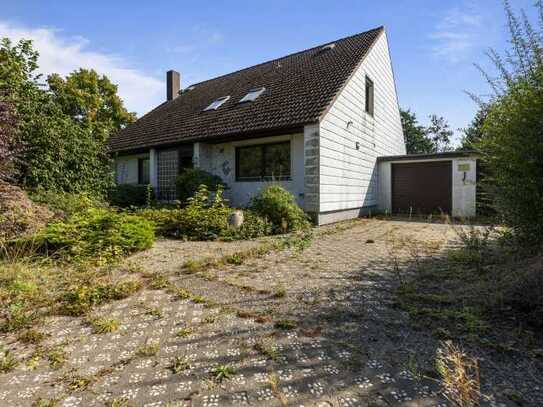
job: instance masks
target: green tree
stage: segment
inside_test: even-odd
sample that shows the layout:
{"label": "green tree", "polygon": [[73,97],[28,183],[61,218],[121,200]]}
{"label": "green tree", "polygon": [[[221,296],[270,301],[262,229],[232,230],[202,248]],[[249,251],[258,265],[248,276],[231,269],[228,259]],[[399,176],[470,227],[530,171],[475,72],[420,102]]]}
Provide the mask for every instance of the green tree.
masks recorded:
{"label": "green tree", "polygon": [[105,76],[101,76],[94,70],[80,69],[69,74],[65,79],[56,74],[50,75],[47,80],[53,99],[61,108],[63,112],[83,127],[90,129],[97,139],[106,140],[111,132],[123,128],[135,120],[135,113],[129,113],[125,108],[122,100],[117,94],[118,88]]}
{"label": "green tree", "polygon": [[432,152],[442,152],[451,150],[450,144],[451,138],[454,134],[450,127],[448,123],[442,116],[438,116],[434,114],[429,116],[430,122],[429,126],[426,129],[426,137],[431,141],[432,145]]}
{"label": "green tree", "polygon": [[477,112],[475,116],[468,126],[468,127],[461,129],[463,135],[461,141],[461,145],[458,150],[472,150],[476,148],[477,144],[483,139],[484,135],[483,128],[484,122],[488,114],[488,107],[482,105],[480,109]]}
{"label": "green tree", "polygon": [[[6,37],[0,44],[0,81],[1,101],[13,105],[17,118],[17,135],[24,144],[25,148],[22,158],[18,164],[19,174],[19,181],[24,187],[71,192],[88,192],[102,194],[112,185],[111,161],[107,149],[107,139],[110,132],[120,128],[133,119],[133,115],[127,112],[118,98],[114,93],[117,89],[104,77],[99,77],[90,71],[77,71],[65,80],[53,74],[49,82],[50,89],[40,82],[41,77],[37,74],[38,64],[38,53],[33,49],[30,41],[22,40],[14,46]],[[91,84],[95,78],[97,82],[95,87]]]}
{"label": "green tree", "polygon": [[476,145],[482,155],[483,162],[487,165],[493,176],[489,180],[495,189],[496,210],[521,242],[540,246],[543,242],[543,70],[543,42],[541,34],[543,30],[543,3],[539,0],[536,4],[540,18],[538,30],[535,30],[523,11],[521,19],[514,14],[508,2],[505,4],[509,26],[512,48],[507,51],[505,60],[495,50],[488,53],[499,73],[498,77],[483,72],[494,92],[482,129],[484,135]]}
{"label": "green tree", "polygon": [[421,125],[419,123],[415,113],[410,110],[406,110],[400,109],[401,120],[406,148],[407,154],[431,153],[433,145],[426,135],[426,129]]}

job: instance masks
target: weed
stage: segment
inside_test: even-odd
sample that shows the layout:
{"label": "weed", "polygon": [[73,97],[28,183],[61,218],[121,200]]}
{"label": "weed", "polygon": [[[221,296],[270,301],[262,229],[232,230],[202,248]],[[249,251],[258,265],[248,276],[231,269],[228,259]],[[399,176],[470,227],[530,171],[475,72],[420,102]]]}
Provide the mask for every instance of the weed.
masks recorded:
{"label": "weed", "polygon": [[71,377],[70,383],[69,381],[68,388],[72,391],[81,391],[86,389],[92,382],[93,381],[89,378],[80,376],[76,376],[72,378]]}
{"label": "weed", "polygon": [[42,342],[46,335],[42,332],[38,331],[34,329],[27,329],[18,334],[17,337],[18,340],[24,343],[31,344],[37,344],[41,342]]}
{"label": "weed", "polygon": [[205,298],[205,297],[198,295],[193,295],[191,298],[191,300],[195,303],[205,303],[208,301]]}
{"label": "weed", "polygon": [[184,327],[186,328],[181,328],[176,331],[176,336],[179,337],[186,337],[192,334],[193,333],[193,329],[189,327]]}
{"label": "weed", "polygon": [[94,333],[99,334],[110,333],[116,331],[119,327],[120,323],[117,319],[98,318],[88,320],[89,325],[92,327]]}
{"label": "weed", "polygon": [[275,322],[274,326],[279,329],[286,330],[290,330],[296,328],[297,325],[295,321],[286,319],[282,319]]}
{"label": "weed", "polygon": [[175,289],[174,293],[176,297],[182,300],[184,299],[188,299],[191,297],[191,293],[187,290],[182,288],[177,288],[179,289]]}
{"label": "weed", "polygon": [[280,354],[276,347],[263,340],[259,340],[261,341],[256,342],[254,346],[254,349],[261,353],[263,355],[272,360],[276,361],[280,358]]}
{"label": "weed", "polygon": [[148,315],[155,317],[157,319],[162,319],[164,315],[162,309],[158,307],[144,306],[145,310],[145,314]]}
{"label": "weed", "polygon": [[440,376],[442,385],[445,391],[445,396],[453,403],[459,407],[471,407],[478,406],[481,398],[479,368],[478,360],[469,356],[451,342],[447,341],[442,343],[438,350],[435,363],[436,369]]}
{"label": "weed", "polygon": [[6,351],[0,352],[0,371],[1,373],[5,373],[9,372],[15,368],[18,364],[19,362],[13,355],[9,350],[4,350]]}
{"label": "weed", "polygon": [[40,398],[34,402],[33,407],[55,407],[59,404],[60,400],[61,399],[46,399]]}
{"label": "weed", "polygon": [[190,368],[190,364],[184,356],[176,356],[172,361],[170,367],[169,367],[171,371],[175,374],[177,374]]}
{"label": "weed", "polygon": [[287,292],[285,288],[282,286],[280,286],[276,288],[273,295],[276,298],[282,298],[286,296]]}
{"label": "weed", "polygon": [[203,322],[207,324],[211,324],[216,322],[218,318],[216,315],[207,315],[203,320]]}
{"label": "weed", "polygon": [[156,273],[151,276],[149,283],[149,288],[156,290],[164,289],[168,287],[170,284],[168,278],[163,275]]}
{"label": "weed", "polygon": [[64,351],[62,348],[58,347],[57,348],[53,348],[46,351],[45,356],[49,362],[51,368],[56,369],[61,368],[64,364],[66,360],[66,356]]}
{"label": "weed", "polygon": [[160,348],[160,344],[156,342],[154,343],[150,343],[143,346],[137,349],[136,354],[138,356],[143,357],[147,357],[154,356],[159,352]]}
{"label": "weed", "polygon": [[232,366],[228,365],[220,365],[215,368],[212,371],[213,376],[215,381],[219,383],[226,379],[230,379],[236,373],[235,370]]}

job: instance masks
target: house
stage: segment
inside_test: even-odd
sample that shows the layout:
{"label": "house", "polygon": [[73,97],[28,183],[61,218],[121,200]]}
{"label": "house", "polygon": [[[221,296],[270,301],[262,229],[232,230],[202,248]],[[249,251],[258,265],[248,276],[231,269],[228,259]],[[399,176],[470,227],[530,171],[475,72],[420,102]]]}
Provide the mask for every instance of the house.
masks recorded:
{"label": "house", "polygon": [[175,178],[185,168],[194,166],[220,176],[229,187],[226,194],[232,205],[241,207],[247,205],[251,197],[270,182],[280,183],[295,196],[300,206],[311,215],[318,225],[354,217],[393,205],[380,202],[380,198],[389,199],[380,190],[378,157],[404,156],[405,150],[395,84],[385,29],[381,27],[263,63],[181,89],[179,72],[167,72],[167,100],[110,139],[110,147],[115,156],[116,182],[152,184],[161,200],[175,200]]}

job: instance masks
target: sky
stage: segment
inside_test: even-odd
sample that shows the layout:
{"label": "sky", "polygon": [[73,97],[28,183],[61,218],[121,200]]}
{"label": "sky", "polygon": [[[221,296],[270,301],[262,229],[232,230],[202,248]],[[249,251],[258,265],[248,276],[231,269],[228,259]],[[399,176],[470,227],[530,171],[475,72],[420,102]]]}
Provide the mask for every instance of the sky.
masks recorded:
{"label": "sky", "polygon": [[[508,39],[502,0],[348,0],[249,1],[241,0],[217,1],[148,1],[120,0],[75,2],[66,0],[45,1],[1,0],[0,17],[0,37],[32,39],[40,55],[40,70],[45,74],[55,72],[65,75],[80,67],[92,68],[106,75],[119,86],[119,92],[129,110],[141,116],[165,99],[165,72],[171,68],[181,72],[182,87],[236,70],[383,25],[387,30],[400,107],[413,110],[424,125],[431,113],[444,116],[455,130],[467,126],[478,108],[466,92],[483,95],[490,92],[474,63],[492,71],[484,52],[491,48],[505,52]],[[524,9],[534,17],[533,0],[509,0],[515,10]],[[457,141],[460,134],[457,130],[455,137]]]}

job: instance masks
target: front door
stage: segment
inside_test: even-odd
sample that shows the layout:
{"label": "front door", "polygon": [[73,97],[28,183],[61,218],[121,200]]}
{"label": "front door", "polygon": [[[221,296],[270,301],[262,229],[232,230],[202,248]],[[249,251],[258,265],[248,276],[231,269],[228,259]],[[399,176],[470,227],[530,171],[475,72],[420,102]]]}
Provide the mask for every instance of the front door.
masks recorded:
{"label": "front door", "polygon": [[158,169],[157,173],[158,183],[158,199],[162,201],[172,201],[177,199],[175,183],[178,175],[186,168],[192,167],[193,145],[183,145],[175,148],[158,151]]}

